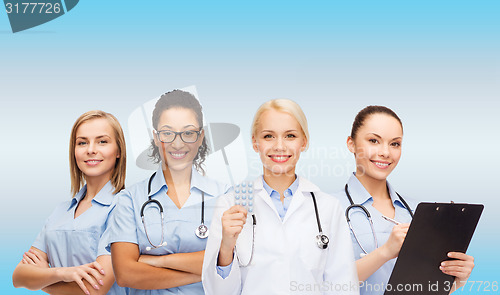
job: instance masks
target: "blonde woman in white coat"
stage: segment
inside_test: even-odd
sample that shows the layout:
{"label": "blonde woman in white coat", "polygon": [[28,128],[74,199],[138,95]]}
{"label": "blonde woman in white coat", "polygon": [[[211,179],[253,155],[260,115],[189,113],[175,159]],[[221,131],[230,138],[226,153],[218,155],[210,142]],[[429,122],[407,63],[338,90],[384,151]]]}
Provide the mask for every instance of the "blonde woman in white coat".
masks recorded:
{"label": "blonde woman in white coat", "polygon": [[[295,169],[301,153],[307,149],[309,140],[306,117],[300,107],[294,101],[283,99],[267,101],[257,110],[252,127],[252,137],[253,149],[259,153],[263,166],[263,174],[253,181],[254,199],[253,209],[251,213],[240,205],[235,205],[234,189],[219,199],[214,215],[204,260],[202,280],[206,294],[359,294],[358,282],[350,237],[339,202],[336,198],[320,191],[318,187],[306,179],[295,174]],[[326,248],[319,245],[316,238],[320,233],[320,226],[323,234],[330,239]]]}

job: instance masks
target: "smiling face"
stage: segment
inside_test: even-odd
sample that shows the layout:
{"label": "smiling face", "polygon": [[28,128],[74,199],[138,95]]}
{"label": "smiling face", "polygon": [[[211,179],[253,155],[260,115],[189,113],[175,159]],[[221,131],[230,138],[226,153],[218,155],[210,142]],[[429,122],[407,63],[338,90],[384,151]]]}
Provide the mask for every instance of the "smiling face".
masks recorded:
{"label": "smiling face", "polygon": [[[177,135],[174,141],[170,143],[162,143],[155,132],[154,135],[155,144],[159,149],[162,162],[169,168],[171,172],[180,170],[191,169],[194,160],[202,143],[204,135],[203,130],[195,143],[186,143],[182,141],[180,135]],[[158,126],[155,126],[159,132],[166,131],[180,132],[189,131],[199,131],[200,127],[196,115],[194,111],[186,108],[178,107],[180,108],[171,108],[162,112],[158,122]]]}
{"label": "smiling face", "polygon": [[290,114],[271,109],[263,112],[259,119],[259,123],[252,138],[253,146],[254,150],[259,153],[264,169],[264,175],[272,175],[277,176],[282,175],[295,176],[295,167],[301,153],[305,148],[307,144],[306,138],[298,121]]}
{"label": "smiling face", "polygon": [[360,179],[362,178],[383,181],[385,181],[388,176],[397,165],[401,156],[401,148],[403,133],[401,123],[395,118],[389,115],[381,113],[377,113],[368,116],[364,121],[363,124],[357,131],[354,139],[349,136],[347,143],[349,150],[355,154],[356,166],[356,176]]}
{"label": "smiling face", "polygon": [[87,121],[81,124],[76,131],[75,154],[75,158],[77,166],[82,172],[87,181],[91,178],[99,178],[103,177],[107,180],[111,179],[117,159],[120,155],[113,129],[105,118],[99,118]]}

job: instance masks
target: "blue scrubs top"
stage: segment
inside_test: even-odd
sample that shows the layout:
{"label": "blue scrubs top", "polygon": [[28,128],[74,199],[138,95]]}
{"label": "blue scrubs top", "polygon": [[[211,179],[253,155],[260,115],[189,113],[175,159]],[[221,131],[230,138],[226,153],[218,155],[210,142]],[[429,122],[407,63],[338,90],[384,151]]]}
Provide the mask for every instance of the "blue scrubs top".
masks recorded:
{"label": "blue scrubs top", "polygon": [[[101,238],[106,229],[109,214],[116,204],[115,199],[113,194],[114,188],[109,181],[98,193],[92,200],[92,206],[79,216],[74,218],[75,212],[79,203],[86,195],[86,185],[70,200],[62,203],[57,207],[47,220],[42,230],[39,234],[32,246],[46,253],[51,267],[72,267],[90,263],[96,260],[98,256],[111,254],[105,249],[106,245],[105,239]],[[107,294],[127,294],[127,289],[117,286],[116,281]]]}
{"label": "blue scrubs top", "polygon": [[[141,254],[152,255],[165,255],[175,253],[184,253],[201,251],[205,249],[207,239],[200,239],[194,234],[201,221],[202,190],[205,195],[204,224],[210,226],[217,197],[226,193],[230,187],[202,176],[193,166],[191,180],[191,194],[181,209],[177,207],[167,194],[168,188],[160,165],[151,183],[151,191],[152,199],[158,200],[162,205],[164,213],[164,240],[168,245],[147,251],[148,246],[153,248],[146,237],[144,226],[141,219],[140,212],[142,206],[148,199],[148,186],[149,178],[144,180],[124,190],[118,194],[118,204],[111,214],[109,231],[108,250],[113,242],[127,242],[137,244]],[[144,211],[144,216],[149,238],[153,244],[157,245],[161,244],[161,218],[158,208],[155,204],[149,204]],[[130,294],[205,294],[201,282],[173,288],[157,290],[148,290],[130,289]]]}
{"label": "blue scrubs top", "polygon": [[[371,215],[379,247],[386,243],[395,224],[382,218],[382,214],[378,210],[373,207],[373,198],[353,174],[348,181],[348,189],[354,204],[361,204],[368,210]],[[349,211],[351,224],[359,241],[368,253],[375,249],[374,239],[370,225],[365,213],[360,208],[354,208]],[[383,294],[395,264],[396,258],[388,261],[365,281],[360,288],[360,294]],[[395,191],[389,183],[387,183],[389,192],[395,211],[395,215],[394,219],[402,223],[411,223],[411,216],[400,200]],[[334,194],[341,202],[345,209],[351,205],[344,190]],[[359,254],[364,253],[359,245],[356,241],[351,230],[351,237],[356,261],[361,258]],[[413,200],[403,197],[410,207],[413,212],[416,208],[417,203]]]}

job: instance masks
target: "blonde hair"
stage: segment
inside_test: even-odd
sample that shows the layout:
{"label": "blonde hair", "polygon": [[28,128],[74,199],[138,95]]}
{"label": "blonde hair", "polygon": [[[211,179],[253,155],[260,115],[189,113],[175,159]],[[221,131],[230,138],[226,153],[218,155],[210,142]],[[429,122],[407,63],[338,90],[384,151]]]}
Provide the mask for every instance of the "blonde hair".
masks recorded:
{"label": "blonde hair", "polygon": [[78,167],[75,156],[76,134],[79,127],[85,122],[95,119],[106,119],[113,130],[120,157],[116,159],[115,167],[111,177],[111,183],[115,189],[113,193],[116,194],[125,187],[126,165],[126,149],[123,131],[119,122],[112,114],[98,110],[94,110],[82,114],[75,122],[72,128],[70,137],[69,156],[71,180],[71,191],[74,197],[84,185],[84,176],[82,172]]}
{"label": "blonde hair", "polygon": [[295,118],[301,127],[303,133],[306,138],[307,143],[306,144],[305,150],[307,150],[309,143],[309,138],[308,125],[306,117],[303,111],[299,105],[295,102],[291,100],[287,99],[274,99],[266,102],[260,106],[255,115],[253,121],[251,131],[251,135],[255,137],[257,129],[261,116],[265,111],[274,110],[286,113],[290,115]]}

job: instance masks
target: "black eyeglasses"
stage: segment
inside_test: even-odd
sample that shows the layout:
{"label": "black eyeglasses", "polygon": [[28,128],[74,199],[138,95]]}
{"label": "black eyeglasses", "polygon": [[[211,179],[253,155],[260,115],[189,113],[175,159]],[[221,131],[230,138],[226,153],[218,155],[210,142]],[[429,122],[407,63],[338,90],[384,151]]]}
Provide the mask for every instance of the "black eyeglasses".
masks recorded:
{"label": "black eyeglasses", "polygon": [[192,130],[188,130],[180,132],[176,132],[169,130],[155,131],[160,141],[164,143],[172,143],[176,138],[179,135],[181,139],[184,143],[193,143],[197,141],[201,133],[202,129],[201,127],[199,131]]}

